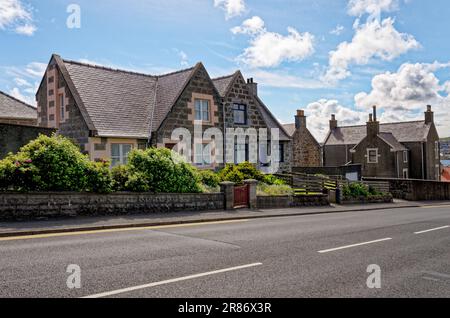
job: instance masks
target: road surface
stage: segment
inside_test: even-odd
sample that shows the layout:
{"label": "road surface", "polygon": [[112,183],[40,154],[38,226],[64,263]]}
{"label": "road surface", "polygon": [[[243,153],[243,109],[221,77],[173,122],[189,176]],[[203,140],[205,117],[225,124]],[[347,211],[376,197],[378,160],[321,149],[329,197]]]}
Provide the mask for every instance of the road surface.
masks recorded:
{"label": "road surface", "polygon": [[[223,297],[230,298],[255,297],[450,297],[450,206],[430,206],[426,207],[363,212],[261,219],[186,225],[24,237],[0,238],[0,297]],[[368,266],[374,264],[381,269],[381,289],[367,288]],[[70,264],[79,265],[81,288],[68,289],[67,283],[70,273],[65,272]]]}

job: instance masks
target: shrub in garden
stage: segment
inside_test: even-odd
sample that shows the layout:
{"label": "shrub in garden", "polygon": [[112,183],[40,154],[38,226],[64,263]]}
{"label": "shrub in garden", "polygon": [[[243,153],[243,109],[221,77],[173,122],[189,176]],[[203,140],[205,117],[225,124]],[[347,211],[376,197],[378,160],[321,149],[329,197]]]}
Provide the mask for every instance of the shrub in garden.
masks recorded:
{"label": "shrub in garden", "polygon": [[293,195],[294,193],[293,189],[290,186],[286,185],[271,185],[264,183],[259,183],[257,189],[257,195],[260,196],[272,196],[289,195]]}
{"label": "shrub in garden", "polygon": [[184,161],[181,157],[169,150],[164,148],[160,149],[152,148],[145,150],[133,150],[129,155],[128,167],[129,173],[129,179],[125,187],[131,191],[149,191],[157,193],[197,193],[201,192],[199,177],[197,171],[190,165]]}
{"label": "shrub in garden", "polygon": [[239,171],[239,170],[236,165],[229,164],[227,165],[226,165],[224,169],[222,169],[219,173],[219,177],[221,181],[226,181],[233,182],[237,184],[242,184],[245,179],[245,177],[243,173]]}
{"label": "shrub in garden", "polygon": [[88,158],[79,151],[78,147],[69,140],[61,136],[54,136],[50,137],[42,135],[20,149],[18,153],[14,155],[10,155],[2,161],[1,166],[5,167],[1,173],[7,177],[3,182],[8,182],[10,187],[16,190],[25,191],[82,191],[88,188],[88,182],[87,171],[90,167]]}
{"label": "shrub in garden", "polygon": [[87,186],[86,190],[90,192],[101,193],[110,193],[113,189],[113,185],[111,172],[110,167],[110,161],[105,161],[97,162],[89,161],[86,170]]}
{"label": "shrub in garden", "polygon": [[209,187],[214,188],[218,186],[220,182],[219,176],[215,173],[213,171],[207,170],[200,170],[199,173],[199,175],[201,183]]}
{"label": "shrub in garden", "polygon": [[368,187],[363,184],[359,183],[352,183],[349,185],[345,185],[343,188],[343,195],[346,197],[367,197],[369,196],[369,192]]}
{"label": "shrub in garden", "polygon": [[119,165],[114,167],[113,167],[111,171],[112,177],[112,187],[113,191],[125,191],[127,190],[126,185],[129,180],[130,174],[129,176],[129,171],[128,166],[124,165]]}
{"label": "shrub in garden", "polygon": [[269,185],[286,185],[286,183],[285,181],[278,178],[272,175],[264,175],[262,182],[263,182]]}

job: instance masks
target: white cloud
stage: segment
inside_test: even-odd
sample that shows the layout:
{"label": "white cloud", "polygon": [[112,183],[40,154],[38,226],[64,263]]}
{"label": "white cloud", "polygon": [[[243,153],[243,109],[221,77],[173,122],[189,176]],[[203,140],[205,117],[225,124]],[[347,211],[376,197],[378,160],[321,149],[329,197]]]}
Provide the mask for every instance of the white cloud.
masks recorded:
{"label": "white cloud", "polygon": [[36,106],[36,102],[34,96],[32,95],[26,95],[22,94],[20,90],[16,87],[9,92],[9,95],[30,105],[35,106]]}
{"label": "white cloud", "polygon": [[345,29],[345,27],[341,25],[337,25],[336,28],[330,31],[330,34],[337,35],[343,34],[342,33]]}
{"label": "white cloud", "polygon": [[358,16],[360,17],[365,14],[373,15],[373,16],[382,14],[380,12],[390,12],[398,9],[399,5],[399,0],[350,0],[348,4],[348,14],[354,16]]}
{"label": "white cloud", "polygon": [[320,143],[324,140],[329,129],[329,121],[332,114],[335,114],[340,126],[346,126],[350,125],[363,124],[367,121],[368,115],[366,112],[357,111],[342,105],[336,100],[321,99],[321,100],[311,103],[305,108],[305,112],[308,117],[307,122],[308,128]]}
{"label": "white cloud", "polygon": [[448,95],[448,82],[442,83],[435,74],[437,70],[445,68],[450,68],[450,63],[440,63],[436,62],[431,64],[425,63],[418,63],[414,64],[406,63],[401,66],[396,73],[388,72],[375,76],[372,81],[372,90],[368,93],[363,92],[359,93],[355,96],[355,103],[358,108],[367,109],[373,105],[377,105],[384,110],[381,120],[390,122],[397,121],[423,119],[423,112],[428,104],[432,105],[436,114],[436,122],[441,132],[447,135],[450,130],[450,98]]}
{"label": "white cloud", "polygon": [[256,16],[253,17],[244,21],[241,26],[238,26],[231,29],[232,34],[251,34],[251,35],[263,32],[265,28],[265,23],[260,17]]}
{"label": "white cloud", "polygon": [[285,88],[311,89],[321,89],[327,87],[326,83],[318,80],[308,78],[304,78],[292,75],[285,72],[270,72],[262,70],[249,70],[248,73],[251,73],[253,77],[257,80],[259,84],[270,87]]}
{"label": "white cloud", "polygon": [[181,66],[186,67],[189,65],[189,59],[187,54],[183,51],[179,51],[179,53],[178,54],[181,60],[180,62]]}
{"label": "white cloud", "polygon": [[20,0],[0,0],[0,29],[3,30],[12,29],[16,33],[30,36],[34,34],[37,29],[33,23],[33,19],[32,14],[30,9],[24,6]]}
{"label": "white cloud", "polygon": [[264,21],[258,17],[254,17],[246,21],[239,27],[231,29],[234,34],[243,33],[251,35],[250,47],[246,48],[243,53],[238,57],[238,61],[255,68],[262,67],[277,67],[283,62],[287,61],[291,62],[296,61],[300,61],[313,54],[314,50],[314,36],[307,32],[301,33],[292,27],[288,27],[288,35],[284,35],[277,33],[268,31],[264,26]]}
{"label": "white cloud", "polygon": [[226,17],[226,19],[228,19],[242,15],[245,11],[246,10],[246,6],[244,0],[214,0],[214,6],[220,8],[225,11]]}
{"label": "white cloud", "polygon": [[411,50],[420,48],[419,42],[411,35],[399,32],[395,29],[394,24],[395,20],[391,18],[387,18],[382,21],[372,20],[362,25],[355,24],[355,34],[351,42],[342,42],[335,51],[330,51],[329,66],[324,78],[327,82],[334,82],[344,79],[351,75],[348,69],[351,64],[365,65],[371,62],[371,60],[377,58],[386,61],[391,61],[401,55]]}
{"label": "white cloud", "polygon": [[23,87],[25,86],[27,87],[32,86],[28,81],[22,78],[15,78],[14,81],[19,87]]}

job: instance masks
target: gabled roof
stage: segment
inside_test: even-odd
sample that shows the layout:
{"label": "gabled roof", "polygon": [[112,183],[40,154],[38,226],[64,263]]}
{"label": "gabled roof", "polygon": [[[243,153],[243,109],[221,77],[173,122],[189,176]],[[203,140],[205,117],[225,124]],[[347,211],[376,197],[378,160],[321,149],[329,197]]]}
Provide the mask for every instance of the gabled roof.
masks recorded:
{"label": "gabled roof", "polygon": [[[380,124],[380,133],[391,133],[400,143],[411,142],[425,142],[431,127],[431,124],[425,124],[425,121],[415,121],[411,122],[406,122],[394,123]],[[355,126],[339,127],[330,131],[324,145],[357,145],[366,135],[367,129],[365,125],[361,125],[359,126]]]}
{"label": "gabled roof", "polygon": [[109,137],[148,138],[151,131],[156,131],[159,127],[188,83],[195,71],[201,64],[191,68],[168,74],[157,76],[115,69],[67,60],[62,60],[55,54],[58,64],[62,69],[62,73],[68,83],[69,89],[73,84],[73,94],[90,129],[96,131],[99,136]]}
{"label": "gabled roof", "polygon": [[296,129],[295,124],[283,124],[283,127],[288,135],[292,137],[294,134]]}
{"label": "gabled roof", "polygon": [[1,91],[0,92],[0,118],[23,119],[37,119],[37,110],[36,108],[21,101]]}
{"label": "gabled roof", "polygon": [[392,133],[385,133],[381,132],[378,136],[383,140],[390,146],[393,151],[405,151],[408,149],[403,145],[396,139]]}
{"label": "gabled roof", "polygon": [[[280,133],[279,137],[281,141],[288,141],[292,139],[290,137],[283,127],[258,96],[254,96],[254,100],[266,124],[269,129],[279,129]],[[215,86],[221,97],[226,97],[230,90],[234,82],[239,76],[243,77],[240,71],[236,71],[235,73],[227,76],[216,78],[212,80]]]}

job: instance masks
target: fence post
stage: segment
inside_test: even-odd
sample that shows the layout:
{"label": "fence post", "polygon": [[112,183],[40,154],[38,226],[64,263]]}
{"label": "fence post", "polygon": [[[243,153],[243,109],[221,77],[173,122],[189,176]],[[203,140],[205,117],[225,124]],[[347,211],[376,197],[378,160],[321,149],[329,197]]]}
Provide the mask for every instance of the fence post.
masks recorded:
{"label": "fence post", "polygon": [[234,208],[234,189],[235,183],[226,181],[221,183],[220,184],[221,191],[224,195],[224,209],[227,210],[233,210]]}
{"label": "fence post", "polygon": [[257,180],[249,179],[250,180],[245,180],[244,182],[249,188],[249,208],[255,210],[258,208],[257,205],[257,186],[258,182]]}

